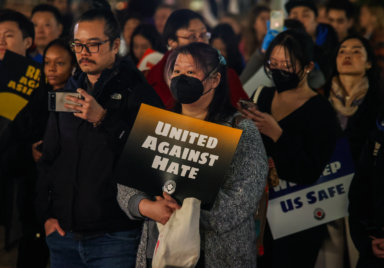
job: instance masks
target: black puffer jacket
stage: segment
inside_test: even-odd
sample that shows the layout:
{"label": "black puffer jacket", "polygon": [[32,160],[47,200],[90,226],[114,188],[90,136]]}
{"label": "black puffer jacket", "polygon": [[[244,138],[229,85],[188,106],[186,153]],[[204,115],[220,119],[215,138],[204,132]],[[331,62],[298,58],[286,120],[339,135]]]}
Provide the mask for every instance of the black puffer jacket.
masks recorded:
{"label": "black puffer jacket", "polygon": [[[113,68],[103,71],[91,94],[107,111],[107,115],[101,124],[96,128],[90,123],[85,120],[75,117],[72,113],[52,113],[49,118],[44,140],[43,156],[40,163],[40,176],[37,186],[37,210],[42,222],[51,217],[58,219],[60,225],[64,230],[84,233],[107,232],[124,230],[138,226],[140,222],[131,222],[120,209],[116,200],[117,188],[112,174],[117,160],[127,138],[136,116],[141,102],[162,108],[162,102],[155,92],[147,83],[142,75],[129,60],[117,60]],[[75,92],[77,88],[87,89],[86,74],[81,72],[69,80],[64,91]]]}

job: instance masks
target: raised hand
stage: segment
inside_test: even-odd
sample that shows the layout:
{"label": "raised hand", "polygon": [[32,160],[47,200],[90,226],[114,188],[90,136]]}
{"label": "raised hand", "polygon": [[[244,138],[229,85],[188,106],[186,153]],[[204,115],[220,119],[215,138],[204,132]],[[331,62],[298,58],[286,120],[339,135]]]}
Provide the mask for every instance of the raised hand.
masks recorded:
{"label": "raised hand", "polygon": [[65,104],[65,107],[71,109],[78,111],[73,113],[75,116],[86,120],[91,123],[96,123],[102,120],[105,115],[106,111],[94,98],[94,97],[90,95],[83,89],[80,88],[76,91],[82,95],[83,99],[75,98],[77,97],[67,96],[66,98],[67,100],[76,103],[74,104]]}

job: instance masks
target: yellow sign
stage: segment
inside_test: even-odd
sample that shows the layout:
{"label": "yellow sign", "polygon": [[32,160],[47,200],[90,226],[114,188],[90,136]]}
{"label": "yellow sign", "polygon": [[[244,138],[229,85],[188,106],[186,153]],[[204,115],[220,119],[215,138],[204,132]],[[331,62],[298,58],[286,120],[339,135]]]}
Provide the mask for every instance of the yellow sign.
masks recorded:
{"label": "yellow sign", "polygon": [[[193,196],[201,200],[204,205],[208,206],[212,205],[220,185],[223,183],[226,170],[230,164],[240,138],[242,130],[201,120],[142,104],[118,165],[118,178],[120,182],[151,194],[160,194],[164,189],[180,201],[187,197]],[[140,180],[134,180],[129,178],[140,178]]]}

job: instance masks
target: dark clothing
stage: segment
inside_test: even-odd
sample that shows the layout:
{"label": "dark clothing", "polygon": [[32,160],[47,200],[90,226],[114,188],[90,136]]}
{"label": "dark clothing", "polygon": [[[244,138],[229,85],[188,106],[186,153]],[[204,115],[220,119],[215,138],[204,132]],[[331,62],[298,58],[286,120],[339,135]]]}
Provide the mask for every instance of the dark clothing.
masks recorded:
{"label": "dark clothing", "polygon": [[[285,117],[278,122],[283,131],[281,136],[276,143],[267,136],[262,135],[267,154],[273,158],[279,178],[291,182],[308,185],[314,183],[320,176],[325,166],[328,162],[334,149],[340,131],[335,112],[329,103],[323,96],[315,95],[308,100],[301,106]],[[260,258],[260,267],[264,268],[268,267],[278,268],[285,267],[314,267],[315,262],[324,237],[326,233],[326,229],[325,225],[320,225],[273,241],[268,225],[265,233],[264,242],[264,247],[265,255]],[[260,111],[271,114],[272,101],[276,90],[275,88],[264,88],[259,97],[257,103]]]}
{"label": "dark clothing", "polygon": [[302,231],[295,233],[291,235],[274,240],[273,239],[268,223],[266,226],[264,238],[264,256],[258,259],[258,268],[295,268],[306,267],[311,268],[315,267],[316,260],[324,238],[327,235],[325,225],[318,226]]}
{"label": "dark clothing", "polygon": [[[117,188],[113,175],[115,165],[134,122],[139,107],[142,102],[151,105],[161,107],[161,101],[153,90],[145,81],[144,77],[128,59],[116,60],[113,68],[104,70],[94,87],[91,94],[102,107],[107,111],[106,116],[100,125],[96,127],[85,120],[76,117],[71,113],[52,113],[49,118],[44,140],[43,156],[40,162],[41,174],[37,186],[37,211],[42,222],[51,217],[57,219],[61,227],[65,230],[93,235],[108,232],[114,232],[136,228],[142,223],[129,220],[120,208],[116,200]],[[75,92],[77,88],[87,89],[87,75],[80,72],[69,80],[64,90],[70,92]]]}
{"label": "dark clothing", "polygon": [[[9,125],[9,126],[4,133],[0,144],[0,148],[10,147],[8,143],[10,139],[24,142],[33,143],[42,139],[44,135],[45,128],[48,118],[48,109],[47,111],[48,96],[47,92],[53,88],[40,81],[40,86],[34,90],[27,105],[19,112],[15,118]],[[43,76],[42,79],[46,79]]]}
{"label": "dark clothing", "polygon": [[[42,229],[36,218],[34,206],[35,191],[34,191],[37,178],[35,162],[32,158],[31,147],[33,143],[41,139],[43,135],[48,115],[47,108],[47,88],[40,82],[40,86],[34,90],[27,105],[19,112],[15,118],[5,129],[0,139],[0,164],[2,216],[5,220],[6,233],[10,233],[15,234],[19,225],[15,223],[15,219],[11,215],[18,215],[16,222],[21,222],[21,234],[20,247],[18,257],[18,267],[25,267],[24,264],[37,259],[41,252],[43,254],[41,262],[45,264],[39,266],[38,261],[34,261],[37,267],[43,267],[46,265],[48,252],[43,237],[36,237],[36,233],[41,233]],[[30,255],[27,249],[30,245],[33,249],[34,253]],[[6,243],[12,242],[13,237],[11,235]]]}
{"label": "dark clothing", "polygon": [[[349,141],[351,155],[355,165],[357,164],[363,147],[364,147],[365,143],[369,136],[369,133],[373,131],[376,127],[376,117],[378,112],[380,96],[378,86],[371,80],[366,94],[364,98],[359,106],[357,110],[352,116],[348,117],[345,129],[343,131],[343,135]],[[324,94],[328,99],[329,97],[332,86],[332,79],[330,79],[324,88],[325,89]]]}
{"label": "dark clothing", "polygon": [[316,36],[314,54],[314,61],[319,65],[320,69],[323,73],[327,82],[331,77],[333,69],[329,67],[334,65],[335,54],[338,43],[339,43],[337,35],[333,28],[327,24],[319,23],[316,30]]}
{"label": "dark clothing", "polygon": [[[43,229],[37,220],[34,207],[35,192],[35,188],[37,177],[36,166],[32,156],[31,147],[34,142],[42,139],[48,115],[47,106],[47,92],[50,88],[44,83],[45,79],[41,77],[39,86],[33,90],[31,96],[25,95],[18,95],[19,91],[11,92],[16,96],[25,98],[27,104],[19,111],[14,119],[9,121],[9,123],[0,136],[0,167],[1,211],[4,218],[6,247],[10,246],[18,239],[18,247],[17,268],[30,267],[32,262],[36,268],[41,267],[46,267],[48,260],[48,251],[43,233]],[[9,54],[8,56],[13,57],[8,60],[9,64],[4,64],[0,72],[6,83],[13,76],[17,77],[19,68],[20,73],[20,77],[25,76],[23,69],[25,65],[31,64],[31,60],[16,54]],[[18,107],[16,99],[13,108]],[[40,65],[33,63],[32,66],[40,67]],[[16,61],[19,65],[13,66]]]}
{"label": "dark clothing", "polygon": [[41,232],[36,233],[36,229],[32,230],[33,231],[23,235],[23,236],[19,241],[18,253],[17,258],[17,268],[26,268],[31,267],[31,263],[36,268],[40,267],[43,268],[47,267],[49,256],[49,251],[45,239],[45,235],[40,225]]}
{"label": "dark clothing", "polygon": [[361,152],[368,137],[370,132],[374,130],[376,126],[376,117],[378,109],[378,90],[373,87],[370,87],[362,103],[360,104],[358,109],[355,114],[348,118],[347,125],[344,134],[348,140],[350,145],[351,154],[355,164],[357,163],[360,157]]}
{"label": "dark clothing", "polygon": [[[287,181],[302,184],[312,184],[319,178],[333,151],[337,140],[340,134],[340,130],[334,110],[327,100],[322,95],[316,95],[310,99],[290,114],[278,122],[283,131],[282,135],[275,144],[269,137],[262,135],[267,152],[274,160],[279,177]],[[261,112],[271,113],[272,100],[275,92],[275,88],[264,88],[261,93],[257,103]]]}
{"label": "dark clothing", "polygon": [[350,186],[349,193],[349,219],[351,236],[354,243],[360,254],[360,258],[358,267],[383,267],[384,260],[376,258],[373,254],[372,249],[372,240],[369,236],[371,235],[380,238],[384,238],[384,197],[383,193],[384,185],[384,129],[378,130],[372,132],[362,152],[360,160]]}

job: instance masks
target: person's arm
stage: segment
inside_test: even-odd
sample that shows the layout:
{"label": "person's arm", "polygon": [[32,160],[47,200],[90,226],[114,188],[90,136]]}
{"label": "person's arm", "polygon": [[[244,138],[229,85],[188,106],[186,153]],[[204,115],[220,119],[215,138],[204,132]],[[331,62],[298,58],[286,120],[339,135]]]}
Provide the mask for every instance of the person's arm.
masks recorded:
{"label": "person's arm", "polygon": [[243,130],[242,135],[232,162],[228,170],[228,175],[225,182],[219,191],[212,209],[210,211],[206,210],[201,210],[201,223],[203,228],[208,229],[213,229],[219,233],[223,233],[234,228],[248,218],[255,212],[258,203],[263,193],[267,177],[268,167],[266,155],[260,135],[254,124],[249,120],[244,119],[240,122],[238,127]]}
{"label": "person's arm", "polygon": [[120,152],[127,138],[132,127],[141,103],[145,103],[154,106],[162,108],[163,106],[161,101],[155,92],[144,80],[144,79],[140,73],[140,77],[136,77],[137,81],[131,88],[127,88],[125,92],[119,92],[121,99],[115,101],[121,103],[115,106],[118,107],[103,107],[90,95],[85,91],[81,89],[78,90],[84,98],[84,100],[71,97],[68,97],[70,100],[83,106],[70,105],[66,105],[66,107],[77,110],[81,113],[74,113],[75,116],[87,121],[92,124],[96,131],[104,133],[108,142],[113,150]]}
{"label": "person's arm", "polygon": [[145,216],[142,215],[139,210],[139,203],[144,199],[151,199],[151,197],[143,192],[140,191],[136,189],[118,183],[117,186],[118,191],[117,194],[117,200],[120,207],[130,219],[134,220],[138,220],[145,219]]}
{"label": "person's arm", "polygon": [[36,212],[39,220],[43,225],[46,221],[46,220],[52,217],[51,208],[51,196],[52,192],[51,185],[51,180],[54,175],[54,171],[52,167],[55,160],[60,151],[60,147],[59,143],[60,139],[58,131],[58,122],[57,120],[58,114],[53,112],[50,113],[44,138],[44,142],[43,155],[37,163],[38,173],[38,178],[36,184],[36,200],[35,198]]}
{"label": "person's arm", "polygon": [[121,208],[130,219],[134,220],[138,220],[142,219],[149,218],[157,222],[164,224],[168,221],[175,209],[179,209],[180,207],[174,199],[168,195],[164,193],[164,197],[157,196],[153,199],[148,195],[140,191],[130,187],[120,184],[117,185],[118,189],[117,200]]}
{"label": "person's arm", "polygon": [[[277,172],[280,178],[292,182],[300,184],[310,184],[314,182],[319,178],[333,151],[337,140],[340,136],[341,131],[335,114],[331,106],[324,99],[323,101],[310,104],[314,107],[310,110],[306,110],[306,114],[302,114],[294,119],[290,119],[290,126],[281,127],[279,123],[268,113],[259,111],[254,108],[250,108],[249,110],[241,109],[242,113],[253,121],[261,133],[266,136],[265,141],[276,166]],[[297,128],[292,124],[300,124]],[[301,132],[297,131],[301,128]]]}

